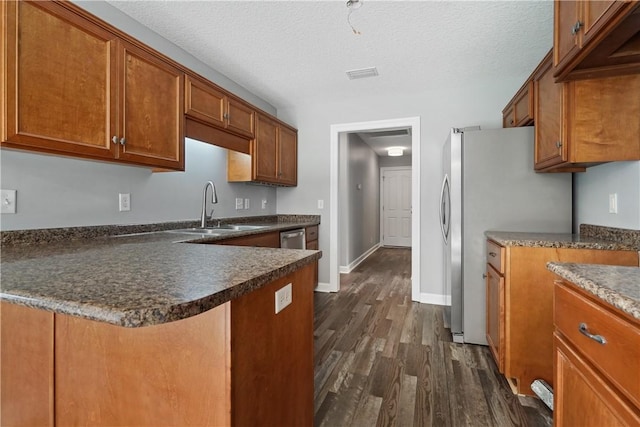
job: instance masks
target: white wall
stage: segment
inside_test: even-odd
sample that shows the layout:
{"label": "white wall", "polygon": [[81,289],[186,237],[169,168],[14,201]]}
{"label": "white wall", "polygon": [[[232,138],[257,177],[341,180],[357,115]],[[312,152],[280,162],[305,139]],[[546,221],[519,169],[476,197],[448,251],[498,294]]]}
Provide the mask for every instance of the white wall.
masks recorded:
{"label": "white wall", "polygon": [[[277,209],[275,188],[226,182],[226,149],[197,141],[187,139],[185,149],[186,171],[153,173],[147,168],[83,160],[17,151],[1,150],[0,155],[2,189],[17,189],[17,214],[2,214],[1,230],[29,229],[116,224],[140,224],[170,221],[200,219],[202,192],[205,182],[211,180],[215,183],[218,196],[218,204],[214,205],[215,217],[228,217],[275,214]],[[131,212],[118,212],[118,193],[131,193]],[[250,198],[250,210],[235,210],[235,197]],[[267,209],[261,210],[261,199],[267,199]]]}
{"label": "white wall", "polygon": [[[616,162],[608,163],[589,168],[583,173],[574,173],[574,227],[576,232],[580,224],[588,224],[640,230],[640,161],[633,162]],[[618,214],[609,214],[609,196],[613,193],[617,193],[618,205]]]}
{"label": "white wall", "polygon": [[[422,293],[443,294],[442,283],[442,247],[438,222],[438,205],[441,180],[441,149],[450,127],[460,127],[480,125],[484,128],[501,128],[501,111],[522,83],[524,77],[516,79],[504,79],[488,81],[472,86],[463,85],[426,92],[417,90],[413,93],[386,97],[375,95],[359,99],[337,99],[333,101],[308,101],[302,107],[279,111],[279,117],[299,128],[299,140],[298,155],[299,167],[298,188],[278,189],[278,213],[322,214],[319,247],[325,254],[320,261],[319,282],[329,283],[329,236],[330,156],[329,149],[331,124],[338,124],[420,116],[421,120],[421,204],[421,275],[420,280]],[[317,209],[317,199],[324,199],[324,210]]]}

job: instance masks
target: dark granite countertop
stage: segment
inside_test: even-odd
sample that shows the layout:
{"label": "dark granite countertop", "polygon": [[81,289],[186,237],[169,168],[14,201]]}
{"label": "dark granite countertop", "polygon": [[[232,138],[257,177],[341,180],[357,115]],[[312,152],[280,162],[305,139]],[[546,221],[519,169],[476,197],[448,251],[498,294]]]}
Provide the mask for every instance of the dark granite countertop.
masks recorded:
{"label": "dark granite countertop", "polygon": [[561,277],[573,283],[598,298],[635,318],[640,320],[640,267],[630,267],[590,264],[562,263],[551,262],[547,264],[547,268]]}
{"label": "dark granite countertop", "polygon": [[542,233],[520,232],[486,231],[485,236],[490,239],[505,247],[514,246],[552,248],[600,249],[601,250],[630,250],[635,251],[640,249],[634,244],[629,242],[609,240],[599,237],[565,233]]}
{"label": "dark granite countertop", "polygon": [[[0,298],[8,302],[128,327],[138,327],[174,321],[196,315],[245,294],[321,258],[321,251],[242,247],[199,243],[212,242],[222,239],[319,224],[319,219],[306,218],[301,220],[262,222],[266,227],[259,230],[227,232],[220,236],[207,236],[157,231],[71,240],[52,239],[52,243],[7,245],[3,239],[0,290]],[[31,231],[32,236],[38,236],[37,231]]]}

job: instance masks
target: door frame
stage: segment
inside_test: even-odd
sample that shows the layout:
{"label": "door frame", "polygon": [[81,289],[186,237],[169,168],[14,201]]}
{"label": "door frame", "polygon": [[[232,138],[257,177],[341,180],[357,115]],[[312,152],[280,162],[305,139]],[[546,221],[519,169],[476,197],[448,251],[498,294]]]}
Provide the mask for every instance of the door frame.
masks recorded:
{"label": "door frame", "polygon": [[411,282],[411,293],[413,301],[420,301],[420,174],[420,116],[412,117],[374,121],[337,124],[330,125],[330,210],[329,214],[330,222],[330,245],[329,258],[330,270],[329,285],[320,290],[332,292],[337,292],[340,288],[339,257],[338,245],[339,241],[338,235],[339,227],[338,190],[339,178],[338,174],[339,166],[339,133],[359,132],[395,128],[411,128],[412,136],[412,233]]}
{"label": "door frame", "polygon": [[[383,208],[384,196],[384,185],[383,172],[387,171],[391,171],[412,170],[412,166],[395,166],[391,167],[380,167],[380,204],[379,208],[380,214],[380,245],[384,247],[384,223],[383,218],[384,212]],[[412,195],[411,218],[413,223],[413,195]],[[413,181],[413,175],[411,180]],[[411,184],[413,188],[413,182]]]}

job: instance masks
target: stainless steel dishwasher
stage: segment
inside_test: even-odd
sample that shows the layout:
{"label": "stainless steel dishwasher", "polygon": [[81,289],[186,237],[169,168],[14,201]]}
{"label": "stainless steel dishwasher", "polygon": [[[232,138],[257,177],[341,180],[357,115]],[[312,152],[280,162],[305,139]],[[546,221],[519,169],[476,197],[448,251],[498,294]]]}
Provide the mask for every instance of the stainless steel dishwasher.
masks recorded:
{"label": "stainless steel dishwasher", "polygon": [[305,228],[291,230],[280,232],[280,248],[297,249],[306,249]]}

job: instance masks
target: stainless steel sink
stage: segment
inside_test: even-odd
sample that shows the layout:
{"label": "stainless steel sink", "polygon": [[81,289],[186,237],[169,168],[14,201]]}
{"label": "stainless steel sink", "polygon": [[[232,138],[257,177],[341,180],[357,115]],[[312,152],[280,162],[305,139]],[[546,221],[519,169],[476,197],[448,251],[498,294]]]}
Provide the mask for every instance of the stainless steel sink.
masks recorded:
{"label": "stainless steel sink", "polygon": [[217,236],[222,235],[229,232],[234,231],[230,229],[206,228],[187,228],[183,229],[166,230],[165,232],[172,233],[177,233],[198,234],[212,236]]}
{"label": "stainless steel sink", "polygon": [[200,228],[200,227],[180,229],[170,230],[166,230],[166,232],[175,233],[199,234],[204,235],[212,236],[216,236],[235,231],[247,231],[260,229],[265,228],[268,226],[250,225],[239,224],[237,225],[229,224],[227,225],[223,225],[216,227]]}
{"label": "stainless steel sink", "polygon": [[213,229],[231,230],[238,231],[244,231],[255,230],[265,228],[268,226],[255,225],[239,224],[226,224],[217,227],[213,227]]}

